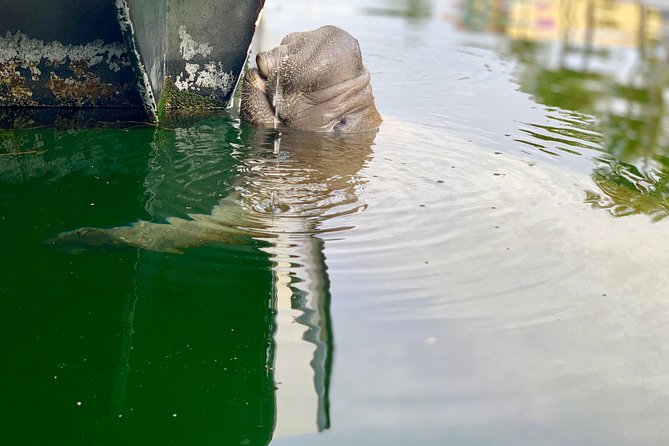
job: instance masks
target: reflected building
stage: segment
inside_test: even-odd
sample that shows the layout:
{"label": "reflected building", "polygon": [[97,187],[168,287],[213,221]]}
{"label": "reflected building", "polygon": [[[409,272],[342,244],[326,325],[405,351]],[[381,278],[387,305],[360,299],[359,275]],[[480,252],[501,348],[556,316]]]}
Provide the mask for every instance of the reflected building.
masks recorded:
{"label": "reflected building", "polygon": [[552,42],[559,41],[563,45],[584,49],[591,47],[637,47],[640,39],[657,40],[660,34],[662,20],[660,12],[655,8],[650,8],[637,1],[587,0],[518,0],[509,3],[507,34],[511,39]]}
{"label": "reflected building", "polygon": [[275,438],[321,432],[330,427],[329,404],[329,387],[334,345],[330,312],[330,287],[324,250],[323,234],[347,228],[329,226],[328,222],[335,217],[361,210],[356,191],[362,181],[358,174],[369,159],[376,131],[335,137],[301,132],[284,132],[278,139],[275,134],[254,130],[260,138],[252,146],[266,147],[265,155],[247,157],[242,161],[248,167],[238,188],[241,192],[241,200],[250,212],[256,210],[256,240],[268,243],[263,249],[272,263],[272,299],[276,313],[275,349],[273,371],[276,384],[276,411]]}
{"label": "reflected building", "polygon": [[[307,235],[298,240],[288,227],[286,232],[278,236],[271,246],[265,249],[273,263],[273,298],[276,308],[276,321],[274,363],[273,368],[276,387],[276,422],[274,430],[274,438],[320,432],[330,427],[329,410],[329,379],[333,350],[333,342],[329,310],[330,298],[322,240]],[[296,230],[303,231],[303,227]]]}

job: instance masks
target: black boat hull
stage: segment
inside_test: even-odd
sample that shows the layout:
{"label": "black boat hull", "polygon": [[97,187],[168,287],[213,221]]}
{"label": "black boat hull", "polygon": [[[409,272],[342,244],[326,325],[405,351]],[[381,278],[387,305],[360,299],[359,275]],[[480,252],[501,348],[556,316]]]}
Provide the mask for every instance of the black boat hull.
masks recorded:
{"label": "black boat hull", "polygon": [[147,120],[156,121],[160,114],[172,109],[225,108],[230,100],[244,65],[264,0],[49,0],[0,0],[3,13],[0,17],[0,108],[81,108],[142,109]]}

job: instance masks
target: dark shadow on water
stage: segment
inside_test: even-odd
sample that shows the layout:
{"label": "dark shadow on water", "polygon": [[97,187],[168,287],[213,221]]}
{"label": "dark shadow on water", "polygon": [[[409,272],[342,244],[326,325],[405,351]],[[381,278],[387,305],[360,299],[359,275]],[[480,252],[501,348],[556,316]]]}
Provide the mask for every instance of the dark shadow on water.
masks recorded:
{"label": "dark shadow on water", "polygon": [[86,127],[103,127],[117,125],[121,126],[128,123],[142,123],[146,121],[146,111],[142,108],[90,108],[86,109],[78,108],[22,108],[0,107],[0,130],[40,128],[63,128],[75,129]]}

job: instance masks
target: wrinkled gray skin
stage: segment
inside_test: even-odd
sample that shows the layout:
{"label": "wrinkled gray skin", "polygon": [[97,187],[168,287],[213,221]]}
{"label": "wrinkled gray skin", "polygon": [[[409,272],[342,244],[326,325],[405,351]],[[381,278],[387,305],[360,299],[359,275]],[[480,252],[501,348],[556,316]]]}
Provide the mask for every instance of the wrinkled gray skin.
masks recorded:
{"label": "wrinkled gray skin", "polygon": [[313,31],[292,33],[286,36],[278,47],[258,54],[256,60],[258,66],[247,71],[243,81],[241,118],[260,126],[277,127],[283,126],[313,132],[344,133],[364,131],[377,128],[382,120],[376,108],[370,82],[370,73],[363,64],[358,41],[345,31],[333,26],[324,26]]}

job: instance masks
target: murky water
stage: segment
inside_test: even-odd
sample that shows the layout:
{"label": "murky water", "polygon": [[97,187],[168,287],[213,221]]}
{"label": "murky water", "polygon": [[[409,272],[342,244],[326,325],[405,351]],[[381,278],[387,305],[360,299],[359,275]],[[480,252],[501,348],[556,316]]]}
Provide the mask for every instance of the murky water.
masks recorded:
{"label": "murky water", "polygon": [[[121,128],[4,130],[0,135],[0,300],[4,359],[0,438],[7,444],[440,445],[659,445],[669,440],[669,322],[668,135],[667,128],[669,11],[639,2],[574,1],[269,0],[254,49],[274,47],[285,33],[333,23],[359,38],[384,123],[376,135],[343,139],[286,132],[277,145],[277,132],[258,130],[225,113],[168,124],[162,129],[127,125]],[[147,249],[94,250],[72,254],[43,243],[60,232],[83,227],[122,227],[133,223]]]}

